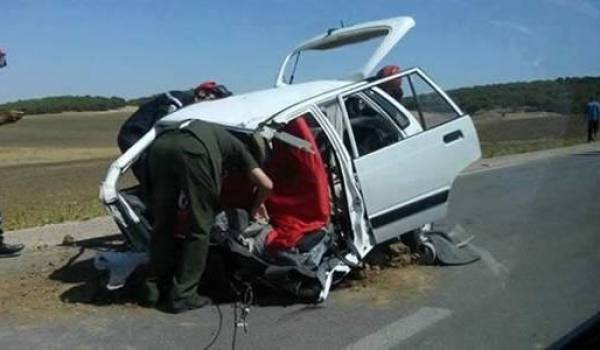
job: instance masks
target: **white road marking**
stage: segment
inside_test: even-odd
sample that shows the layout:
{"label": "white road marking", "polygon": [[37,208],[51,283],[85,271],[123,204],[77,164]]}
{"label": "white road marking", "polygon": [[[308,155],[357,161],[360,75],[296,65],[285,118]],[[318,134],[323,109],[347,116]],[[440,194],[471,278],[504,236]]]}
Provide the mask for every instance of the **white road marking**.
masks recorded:
{"label": "white road marking", "polygon": [[403,318],[367,336],[348,346],[346,350],[360,350],[367,349],[371,350],[384,349],[389,349],[399,344],[409,338],[438,322],[448,317],[452,314],[451,310],[440,308],[423,307],[413,314]]}

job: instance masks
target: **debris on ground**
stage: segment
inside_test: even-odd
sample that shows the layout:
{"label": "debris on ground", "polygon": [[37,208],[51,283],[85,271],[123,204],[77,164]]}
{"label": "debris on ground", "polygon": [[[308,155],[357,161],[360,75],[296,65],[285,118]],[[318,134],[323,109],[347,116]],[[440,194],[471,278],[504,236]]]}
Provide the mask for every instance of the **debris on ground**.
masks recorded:
{"label": "debris on ground", "polygon": [[338,286],[338,291],[339,300],[346,301],[365,301],[377,305],[385,305],[400,300],[404,300],[422,296],[434,286],[436,270],[434,267],[417,265],[418,255],[412,254],[409,247],[400,242],[380,245],[374,248],[366,257],[362,268],[353,270],[347,279]]}
{"label": "debris on ground", "polygon": [[[49,322],[69,317],[100,312],[101,308],[94,304],[93,295],[96,291],[91,289],[85,281],[90,275],[86,262],[76,262],[77,258],[81,256],[81,250],[70,247],[47,247],[47,248],[27,251],[20,257],[3,261],[2,281],[0,285],[0,315],[14,319],[18,323],[24,324],[42,322]],[[114,304],[118,307],[137,308],[137,306],[126,303]]]}
{"label": "debris on ground", "polygon": [[[131,299],[108,296],[99,294],[98,272],[94,269],[91,257],[94,253],[76,245],[66,235],[62,246],[51,246],[27,251],[20,258],[3,260],[2,282],[0,286],[0,315],[12,318],[22,324],[53,321],[85,314],[93,314],[106,311],[101,305],[111,305],[110,309],[125,308],[129,311],[143,309],[131,303]],[[434,285],[436,268],[416,265],[409,248],[400,242],[376,247],[366,258],[362,269],[355,269],[345,281],[340,284],[335,299],[342,300],[367,302],[377,305],[383,305],[399,300],[404,300],[424,295]]]}
{"label": "debris on ground", "polygon": [[74,237],[72,235],[68,234],[63,237],[63,239],[61,245],[66,246],[74,246],[76,241]]}

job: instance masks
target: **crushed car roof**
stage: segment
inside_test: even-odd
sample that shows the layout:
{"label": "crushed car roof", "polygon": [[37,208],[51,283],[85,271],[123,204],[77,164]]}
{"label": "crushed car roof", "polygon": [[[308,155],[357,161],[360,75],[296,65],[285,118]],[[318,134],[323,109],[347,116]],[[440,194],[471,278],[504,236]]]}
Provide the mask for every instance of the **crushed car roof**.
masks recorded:
{"label": "crushed car roof", "polygon": [[259,124],[282,110],[308,99],[353,83],[348,81],[314,81],[295,85],[290,85],[242,94],[218,100],[195,103],[174,112],[161,120],[161,123],[177,122],[192,119],[198,119],[222,125],[250,129],[256,129]]}

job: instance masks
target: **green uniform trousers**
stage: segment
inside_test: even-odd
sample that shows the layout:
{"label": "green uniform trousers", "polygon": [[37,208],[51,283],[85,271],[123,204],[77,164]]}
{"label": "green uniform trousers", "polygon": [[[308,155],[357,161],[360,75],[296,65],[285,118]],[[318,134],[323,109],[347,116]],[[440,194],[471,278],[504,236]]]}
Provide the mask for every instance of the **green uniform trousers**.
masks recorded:
{"label": "green uniform trousers", "polygon": [[[153,234],[151,238],[150,259],[150,274],[146,282],[146,290],[155,290],[157,300],[159,287],[162,283],[170,284],[169,301],[175,301],[195,297],[200,279],[205,267],[209,245],[209,234],[218,204],[218,184],[207,147],[200,140],[189,133],[178,130],[171,130],[160,135],[149,149],[148,158],[149,172],[148,187],[154,221]],[[179,247],[173,235],[175,219],[182,193],[190,211],[190,231]]]}

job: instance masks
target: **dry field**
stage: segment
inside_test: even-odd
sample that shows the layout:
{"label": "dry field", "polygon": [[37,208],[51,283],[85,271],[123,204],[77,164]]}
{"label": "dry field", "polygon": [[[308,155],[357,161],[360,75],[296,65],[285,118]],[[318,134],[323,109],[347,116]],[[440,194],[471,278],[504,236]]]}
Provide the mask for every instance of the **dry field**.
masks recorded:
{"label": "dry field", "polygon": [[486,158],[502,155],[528,152],[545,149],[563,147],[586,142],[586,127],[581,116],[568,116],[551,113],[540,112],[520,113],[508,113],[504,116],[500,113],[492,111],[480,113],[474,116],[475,123],[481,143],[483,155]]}
{"label": "dry field", "polygon": [[109,164],[119,154],[114,141],[120,124],[132,113],[131,109],[117,112],[82,112],[27,116],[18,123],[4,126],[0,130],[0,207],[8,230],[51,223],[90,218],[104,214],[104,210],[98,200],[99,184]]}
{"label": "dry field", "polygon": [[[73,220],[80,220],[103,215],[104,211],[98,200],[99,185],[110,163],[118,154],[115,139],[119,126],[135,109],[107,112],[80,112],[27,116],[18,123],[0,127],[0,209],[4,213],[5,225],[8,230]],[[570,117],[545,113],[514,113],[503,115],[492,111],[474,116],[481,141],[484,157],[524,152],[547,148],[559,147],[585,141],[585,126],[580,117]]]}

